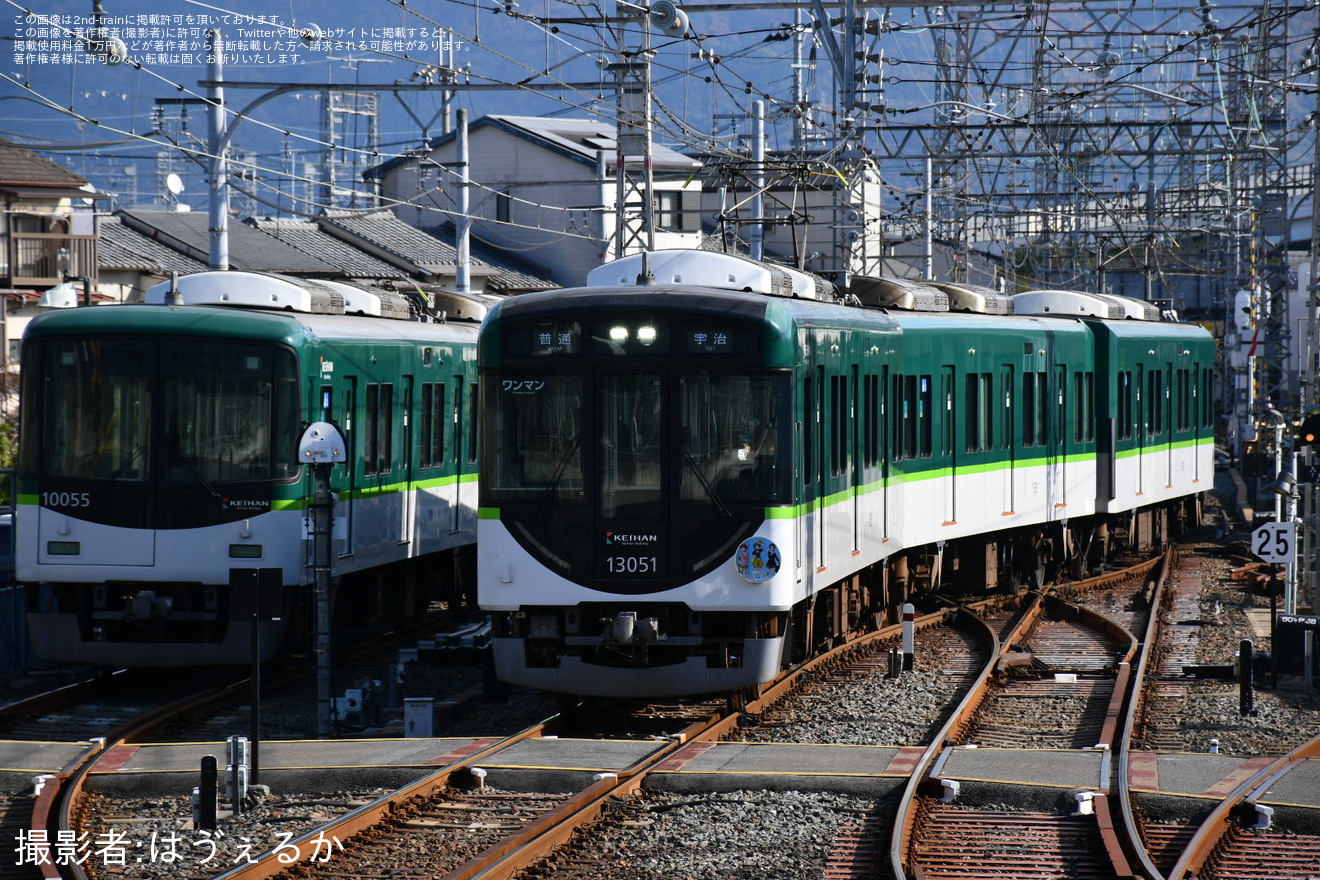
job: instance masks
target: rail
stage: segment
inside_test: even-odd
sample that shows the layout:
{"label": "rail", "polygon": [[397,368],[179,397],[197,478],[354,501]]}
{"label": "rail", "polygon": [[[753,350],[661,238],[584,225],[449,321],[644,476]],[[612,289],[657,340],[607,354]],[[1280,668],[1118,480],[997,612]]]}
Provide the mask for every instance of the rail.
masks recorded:
{"label": "rail", "polygon": [[1320,756],[1320,736],[1316,736],[1286,755],[1282,756],[1241,783],[1220,802],[1204,819],[1168,875],[1168,880],[1193,880],[1220,843],[1229,826],[1229,815],[1243,803],[1253,803],[1264,794],[1270,784],[1286,773],[1301,761]]}

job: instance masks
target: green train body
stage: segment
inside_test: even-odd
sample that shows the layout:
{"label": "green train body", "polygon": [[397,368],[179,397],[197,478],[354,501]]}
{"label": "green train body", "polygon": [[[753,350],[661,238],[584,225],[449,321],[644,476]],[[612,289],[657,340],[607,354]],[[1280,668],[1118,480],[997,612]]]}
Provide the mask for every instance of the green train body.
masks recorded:
{"label": "green train body", "polygon": [[[406,619],[433,597],[462,602],[462,573],[473,566],[475,527],[475,426],[469,405],[475,390],[476,324],[411,320],[403,297],[238,272],[200,274],[179,279],[179,297],[185,304],[126,305],[52,312],[31,322],[24,337],[17,541],[18,577],[30,587],[29,629],[35,654],[53,660],[135,666],[249,663],[252,609],[260,609],[263,655],[270,657],[303,631],[313,559],[307,508],[313,494],[311,470],[297,462],[298,441],[306,424],[327,420],[340,428],[348,445],[347,461],[333,469],[335,602],[340,619],[358,622],[385,615]],[[349,314],[351,306],[384,314]]]}
{"label": "green train body", "polygon": [[1033,314],[971,314],[854,307],[806,294],[768,295],[756,271],[725,255],[657,252],[654,284],[618,285],[637,276],[636,260],[603,268],[600,286],[522,296],[497,305],[483,326],[479,352],[483,398],[478,575],[480,605],[493,614],[496,673],[506,681],[559,692],[594,695],[662,695],[755,689],[790,661],[898,615],[902,603],[930,589],[982,593],[1038,583],[1058,568],[1079,575],[1100,567],[1119,549],[1152,546],[1190,515],[1212,480],[1213,416],[1209,393],[1215,350],[1206,331],[1190,325],[1067,313],[1084,295],[1059,291],[1020,303]]}

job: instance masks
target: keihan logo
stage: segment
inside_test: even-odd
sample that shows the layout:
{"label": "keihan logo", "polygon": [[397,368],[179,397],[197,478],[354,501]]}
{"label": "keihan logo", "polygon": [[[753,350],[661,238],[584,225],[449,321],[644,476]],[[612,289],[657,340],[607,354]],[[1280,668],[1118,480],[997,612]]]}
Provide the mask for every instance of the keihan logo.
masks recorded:
{"label": "keihan logo", "polygon": [[617,533],[610,531],[605,533],[605,543],[609,545],[642,546],[653,544],[658,541],[658,536],[654,534],[641,534]]}
{"label": "keihan logo", "polygon": [[263,500],[241,499],[235,499],[225,498],[223,501],[223,507],[227,509],[242,510],[265,510],[269,508],[269,503]]}

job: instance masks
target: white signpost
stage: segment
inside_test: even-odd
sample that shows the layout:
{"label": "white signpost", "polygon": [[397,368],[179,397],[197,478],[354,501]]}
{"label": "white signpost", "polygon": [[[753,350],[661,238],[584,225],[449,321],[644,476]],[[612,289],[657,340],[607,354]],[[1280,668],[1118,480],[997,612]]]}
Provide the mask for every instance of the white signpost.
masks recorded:
{"label": "white signpost", "polygon": [[1296,522],[1268,522],[1253,531],[1251,547],[1253,554],[1265,562],[1291,564],[1296,560]]}

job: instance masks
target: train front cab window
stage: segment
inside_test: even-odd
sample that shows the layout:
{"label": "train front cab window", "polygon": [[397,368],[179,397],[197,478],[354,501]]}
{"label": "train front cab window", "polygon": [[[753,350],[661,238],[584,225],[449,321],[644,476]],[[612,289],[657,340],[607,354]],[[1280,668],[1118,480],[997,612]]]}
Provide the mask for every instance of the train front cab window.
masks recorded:
{"label": "train front cab window", "polygon": [[299,468],[292,453],[297,439],[298,408],[296,368],[292,353],[278,348],[200,340],[152,342],[128,338],[90,341],[47,339],[33,341],[25,398],[39,409],[27,423],[31,436],[25,437],[23,470],[49,478],[111,480],[120,483],[145,483],[156,478],[168,483],[249,483],[291,479]]}
{"label": "train front cab window", "polygon": [[522,378],[511,375],[499,378],[489,386],[485,410],[490,416],[480,485],[495,504],[519,506],[531,503],[540,506],[581,503],[583,482],[582,403],[583,378],[578,375],[543,373]]}
{"label": "train front cab window", "polygon": [[20,445],[22,471],[51,478],[114,480],[124,483],[148,481],[153,454],[150,417],[153,400],[151,392],[155,361],[154,353],[136,340],[33,340],[25,353],[23,405],[29,410],[24,421],[25,434]]}
{"label": "train front cab window", "polygon": [[655,589],[665,579],[684,581],[712,569],[764,520],[766,506],[791,500],[791,420],[786,413],[792,373],[762,368],[757,331],[737,325],[717,327],[681,320],[648,320],[630,316],[543,327],[505,327],[503,368],[484,374],[481,480],[482,507],[499,507],[501,520],[517,540],[544,563],[577,582],[619,592]]}

